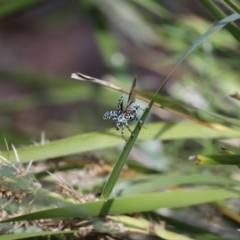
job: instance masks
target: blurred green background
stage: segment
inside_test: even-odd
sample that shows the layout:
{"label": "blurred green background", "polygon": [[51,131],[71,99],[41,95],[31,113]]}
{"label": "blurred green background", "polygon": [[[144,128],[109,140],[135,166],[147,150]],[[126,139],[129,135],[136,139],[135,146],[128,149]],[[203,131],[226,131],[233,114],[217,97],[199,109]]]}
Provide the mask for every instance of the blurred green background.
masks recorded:
{"label": "blurred green background", "polygon": [[[106,111],[115,110],[121,93],[93,83],[71,79],[71,73],[78,72],[109,81],[127,90],[130,89],[134,76],[137,76],[137,89],[154,93],[189,47],[218,21],[240,9],[238,1],[146,0],[45,0],[0,0],[0,149],[5,152],[6,148],[5,140],[19,149],[20,156],[24,156],[24,146],[61,139],[65,141],[48,146],[32,151],[30,146],[25,152],[29,152],[29,157],[23,158],[23,162],[29,162],[35,153],[37,161],[47,158],[66,156],[68,167],[72,164],[76,164],[75,168],[79,171],[79,159],[68,157],[71,153],[83,152],[87,149],[111,163],[115,162],[123,148],[101,149],[107,147],[112,147],[109,138],[104,138],[105,130],[113,127],[112,122],[102,120],[103,115]],[[239,101],[228,96],[240,91],[239,73],[240,43],[239,22],[235,23],[217,32],[191,53],[171,76],[160,94],[174,101],[173,109],[182,105],[183,111],[187,109],[186,104],[195,108],[188,115],[196,120],[204,110],[208,114],[219,114],[223,117],[235,118],[236,122],[232,130],[239,126]],[[222,144],[238,153],[240,143],[239,139],[220,139],[221,135],[213,135],[209,127],[205,132],[201,125],[195,128],[187,138],[184,133],[192,131],[187,128],[174,130],[180,136],[166,136],[167,141],[158,140],[172,128],[167,123],[184,122],[191,122],[180,115],[181,111],[174,113],[154,107],[146,123],[153,122],[163,122],[163,126],[155,125],[141,130],[145,139],[156,131],[153,140],[138,142],[132,150],[130,158],[137,160],[141,167],[131,161],[127,167],[139,170],[140,174],[155,173],[165,176],[175,174],[182,177],[192,174],[186,185],[193,179],[198,183],[194,175],[199,173],[209,177],[222,177],[239,180],[238,168],[234,166],[197,166],[187,160],[191,155],[204,154],[219,154]],[[192,223],[190,212],[203,219],[219,226],[212,229],[220,235],[227,225],[220,216],[210,220],[207,210],[201,208],[206,204],[199,207],[179,210],[177,216],[180,224],[183,216],[188,216],[188,222]],[[75,144],[82,143],[79,149],[73,146],[66,145],[65,138],[78,135]],[[83,155],[81,168],[85,168],[86,162],[93,163],[94,156],[89,158]],[[236,227],[228,222],[229,234],[236,236]],[[83,133],[98,132],[88,136],[85,144]],[[101,185],[110,171],[108,167],[101,180]],[[216,119],[216,123],[225,124],[224,119]],[[138,99],[138,104],[144,107],[146,103]],[[95,142],[94,136],[102,141],[99,145]],[[239,202],[232,203],[239,210]],[[166,185],[166,190],[177,183]],[[61,146],[64,154],[57,151]],[[90,150],[102,149],[98,153]],[[185,205],[198,204],[194,201]],[[126,176],[135,175],[130,171]],[[235,219],[232,212],[229,218]],[[226,127],[232,126],[226,121]],[[120,137],[120,133],[111,130]],[[157,181],[154,186],[159,189]],[[97,191],[102,191],[102,185]],[[203,228],[211,229],[208,225]],[[101,170],[105,167],[100,165]],[[196,225],[201,226],[199,221]]]}
{"label": "blurred green background", "polygon": [[[112,122],[101,119],[105,111],[116,109],[117,103],[121,93],[114,91],[92,83],[77,81],[69,77],[74,72],[80,72],[95,77],[105,79],[110,76],[115,84],[129,90],[135,74],[138,78],[137,89],[155,92],[159,86],[183,54],[196,40],[200,36],[213,25],[218,17],[213,15],[206,3],[210,1],[176,1],[172,0],[162,1],[149,0],[114,1],[108,0],[96,1],[90,0],[76,1],[72,0],[40,1],[23,0],[19,1],[0,1],[0,50],[0,79],[1,83],[0,94],[0,133],[2,137],[0,144],[2,150],[6,149],[4,138],[10,143],[18,147],[41,141],[41,133],[48,141],[94,131],[104,130],[112,127]],[[237,101],[228,97],[239,89],[238,71],[239,51],[238,42],[226,29],[222,29],[208,39],[187,58],[171,76],[161,94],[203,110],[232,117],[239,118],[239,112],[235,109],[240,106]],[[219,144],[212,140],[191,140],[177,140],[164,143],[164,154],[173,158],[187,159],[189,155],[200,153],[209,154],[219,152]],[[148,118],[149,122],[166,122],[187,121],[181,117],[160,109],[154,108]],[[146,152],[150,146],[155,154],[163,153],[161,141],[151,141],[142,145]],[[223,13],[230,13],[230,7],[223,1],[213,2]],[[234,146],[238,147],[238,142],[234,141]]]}
{"label": "blurred green background", "polygon": [[[102,116],[105,111],[115,109],[121,93],[110,91],[104,87],[71,79],[71,73],[78,72],[103,79],[105,75],[114,76],[117,85],[129,90],[134,74],[138,77],[137,89],[155,91],[186,49],[216,21],[200,1],[176,1],[172,0],[162,1],[145,1],[141,0],[123,1],[114,1],[108,0],[96,1],[86,0],[80,1],[68,0],[34,1],[29,0],[13,1],[0,1],[0,47],[1,51],[0,58],[0,119],[1,149],[5,149],[4,136],[9,143],[17,145],[29,144],[33,141],[39,141],[41,132],[44,131],[48,139],[52,140],[91,131],[96,131],[112,127],[111,122],[103,121]],[[229,115],[239,115],[234,108],[240,104],[230,99],[227,95],[234,93],[238,87],[238,66],[239,52],[236,40],[223,29],[209,39],[186,60],[172,76],[162,92],[162,94],[188,103],[199,108],[219,112],[224,112]],[[183,119],[167,112],[155,109],[149,121],[182,121]],[[222,1],[217,4],[225,11],[229,11]]]}
{"label": "blurred green background", "polygon": [[[102,120],[103,112],[116,109],[117,103],[121,93],[90,83],[77,81],[70,78],[72,72],[79,72],[98,78],[104,78],[107,74],[114,78],[116,84],[128,90],[135,74],[138,78],[137,89],[155,92],[156,90],[187,48],[216,21],[204,4],[205,1],[146,1],[142,0],[122,1],[103,0],[99,1],[84,0],[19,1],[1,1],[0,16],[1,20],[0,27],[0,79],[1,83],[0,94],[0,134],[2,138],[0,145],[1,149],[6,150],[4,139],[18,147],[41,141],[41,133],[45,132],[45,139],[53,140],[83,133],[102,130],[113,127],[111,122]],[[164,88],[161,94],[186,103],[200,109],[235,117],[239,116],[238,112],[239,102],[228,97],[239,89],[238,74],[239,50],[238,43],[226,30],[222,29],[204,42],[198,49],[193,52],[171,77]],[[211,140],[177,140],[170,143],[165,143],[165,153],[177,153],[185,159],[190,155],[201,152],[208,154],[218,151],[218,145]],[[184,121],[182,117],[155,108],[148,120],[156,122],[163,121],[169,122]],[[227,13],[230,7],[219,0],[215,5]],[[155,146],[160,149],[162,144],[150,142],[147,146]]]}

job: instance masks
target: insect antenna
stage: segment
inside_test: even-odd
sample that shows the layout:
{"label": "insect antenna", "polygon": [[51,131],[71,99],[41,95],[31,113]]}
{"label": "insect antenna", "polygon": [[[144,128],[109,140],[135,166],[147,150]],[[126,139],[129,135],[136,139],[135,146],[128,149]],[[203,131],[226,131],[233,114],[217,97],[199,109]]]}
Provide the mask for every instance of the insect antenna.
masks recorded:
{"label": "insect antenna", "polygon": [[135,89],[136,83],[136,76],[135,76],[133,81],[131,89],[129,95],[127,103],[126,110],[134,101],[135,103],[136,97],[136,93]]}
{"label": "insect antenna", "polygon": [[123,109],[123,103],[124,95],[122,95],[119,100],[118,105],[118,112],[119,114],[122,113]]}

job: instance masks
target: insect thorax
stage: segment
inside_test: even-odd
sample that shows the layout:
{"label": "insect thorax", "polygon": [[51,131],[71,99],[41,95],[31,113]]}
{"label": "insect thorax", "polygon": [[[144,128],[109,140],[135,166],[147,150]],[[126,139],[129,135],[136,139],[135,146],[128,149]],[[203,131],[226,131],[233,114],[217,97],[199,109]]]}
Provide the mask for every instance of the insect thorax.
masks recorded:
{"label": "insect thorax", "polygon": [[136,106],[138,105],[134,106],[133,107],[128,109],[125,111],[126,115],[136,115],[138,112],[140,108],[141,110],[140,106]]}
{"label": "insect thorax", "polygon": [[135,114],[137,114],[140,108],[141,107],[137,105],[133,107],[132,112]]}

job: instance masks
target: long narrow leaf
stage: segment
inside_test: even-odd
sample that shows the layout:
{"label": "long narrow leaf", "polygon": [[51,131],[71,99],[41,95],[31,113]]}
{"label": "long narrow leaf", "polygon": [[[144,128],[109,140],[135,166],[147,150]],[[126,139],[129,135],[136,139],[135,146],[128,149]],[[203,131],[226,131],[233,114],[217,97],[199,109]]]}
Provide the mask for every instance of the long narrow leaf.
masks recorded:
{"label": "long narrow leaf", "polygon": [[202,155],[192,156],[191,155],[190,160],[195,160],[198,165],[238,165],[239,167],[240,163],[240,155],[226,154],[228,155]]}
{"label": "long narrow leaf", "polygon": [[159,93],[162,88],[166,82],[172,74],[177,68],[185,59],[188,55],[200,45],[204,40],[208,38],[216,32],[228,24],[240,18],[240,14],[236,13],[234,13],[218,22],[206,32],[196,40],[192,46],[186,51],[178,62],[163,82],[159,88],[156,93]]}
{"label": "long narrow leaf", "polygon": [[[206,7],[217,20],[219,20],[225,17],[225,14],[213,1],[209,0],[200,0],[201,3]],[[235,25],[231,23],[226,27],[228,30],[237,41],[240,42],[240,36],[239,38],[240,33],[239,28]]]}
{"label": "long narrow leaf", "polygon": [[130,186],[121,190],[120,188],[120,196],[124,196],[138,194],[146,192],[150,192],[155,191],[159,189],[166,188],[174,186],[191,185],[198,185],[202,184],[206,185],[217,185],[222,186],[239,185],[239,182],[234,180],[225,178],[223,177],[207,175],[196,175],[178,176],[174,175],[166,176],[162,176],[158,175],[152,176],[151,174],[148,179],[145,175],[142,180],[141,177],[129,181]]}
{"label": "long narrow leaf", "polygon": [[[20,159],[22,163],[28,162],[32,160],[37,161],[58,157],[90,151],[117,146],[124,143],[118,131],[112,131],[110,132],[93,132],[74,136],[50,142],[43,145],[35,145],[27,146],[23,148],[18,148],[17,151]],[[193,122],[179,122],[177,123],[156,123],[146,124],[147,129],[143,129],[140,134],[138,140],[144,141],[152,139],[169,140],[195,138],[201,139],[224,138],[231,137],[233,134],[226,132],[221,132],[205,127]],[[13,162],[15,162],[15,155],[13,151],[5,151],[0,153],[4,157]]]}
{"label": "long narrow leaf", "polygon": [[124,197],[120,197],[108,200],[107,202],[103,200],[92,202],[80,204],[73,204],[58,208],[51,209],[28,214],[21,216],[16,217],[2,221],[3,222],[7,222],[25,220],[30,220],[52,218],[85,217],[89,217],[105,215],[111,215],[142,212],[151,211],[161,208],[176,208],[195,205],[205,203],[223,200],[233,198],[239,197],[239,193],[231,191],[218,188],[206,188],[204,189],[199,189],[168,191],[164,192],[150,193],[136,195]]}
{"label": "long narrow leaf", "polygon": [[[130,152],[133,145],[136,140],[141,128],[139,123],[138,123],[133,132],[134,136],[128,141],[125,147],[115,165],[113,170],[110,175],[104,187],[102,194],[103,198],[106,200],[108,199],[115,185],[117,180]],[[212,35],[214,33],[223,27],[227,24],[240,18],[240,14],[236,13],[233,14],[225,18],[217,23],[212,27],[196,41],[195,42],[183,55],[176,65],[171,71],[164,81],[163,82],[157,91],[155,95],[156,96],[164,86],[170,76],[177,68],[188,55],[206,39]],[[155,100],[155,96],[151,102],[150,102],[141,119],[144,122]]]}
{"label": "long narrow leaf", "polygon": [[[143,124],[138,123],[134,130],[132,135],[128,141],[127,142],[124,148],[115,165],[105,185],[102,193],[102,197],[106,200],[108,199],[112,191],[121,172],[123,167],[126,162],[128,156],[136,140],[141,129],[141,125]],[[154,101],[151,101],[148,107],[143,114],[141,118],[141,121],[144,122],[152,106],[153,102]]]}

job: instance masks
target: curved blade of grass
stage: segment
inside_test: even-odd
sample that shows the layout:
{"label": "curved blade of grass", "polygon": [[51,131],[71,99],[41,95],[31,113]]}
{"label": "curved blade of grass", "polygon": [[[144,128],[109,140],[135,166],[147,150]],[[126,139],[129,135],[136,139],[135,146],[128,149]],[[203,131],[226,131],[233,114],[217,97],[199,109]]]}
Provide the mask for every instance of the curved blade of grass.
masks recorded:
{"label": "curved blade of grass", "polygon": [[225,3],[227,5],[231,8],[236,12],[240,13],[240,8],[231,1],[229,0],[223,0]]}
{"label": "curved blade of grass", "polygon": [[62,207],[51,209],[23,215],[2,221],[3,222],[7,222],[25,220],[30,220],[51,218],[86,217],[86,216],[90,217],[108,215],[116,215],[130,213],[136,213],[141,212],[152,211],[161,208],[176,208],[190,206],[205,203],[240,197],[239,194],[235,192],[218,188],[205,188],[203,189],[194,189],[170,191],[163,192],[149,193],[142,194],[124,197],[120,197],[108,200],[107,202],[103,200],[79,204],[73,204]]}
{"label": "curved blade of grass", "polygon": [[[164,109],[170,112],[178,115],[184,118],[186,118],[212,128],[216,128],[218,130],[222,130],[232,132],[230,133],[235,134],[235,131],[231,130],[226,127],[228,125],[232,126],[237,125],[235,126],[240,126],[240,121],[235,119],[228,118],[221,115],[210,112],[207,112],[188,105],[187,104],[178,102],[170,98],[157,95],[157,96],[152,93],[136,90],[139,94],[138,93],[138,98],[146,102],[150,102],[150,99],[155,98],[154,106]],[[125,93],[129,93],[129,92],[117,86],[102,80],[78,73],[72,74],[72,78],[85,81],[91,81],[98,84],[109,87],[109,88],[120,91]],[[212,123],[219,123],[223,125],[221,126],[217,125]]]}
{"label": "curved blade of grass", "polygon": [[[126,216],[121,216],[111,217],[109,216],[108,218],[115,222],[121,223],[123,224],[131,227],[131,229],[129,227],[127,228],[131,231],[132,228],[132,232],[136,232],[140,229],[142,229],[145,231],[150,228],[151,224],[151,222],[146,220],[142,218],[134,218]],[[11,234],[1,235],[1,240],[7,240],[24,239],[42,236],[50,236],[60,234],[58,235],[63,234],[62,235],[76,232],[80,232],[76,230],[74,231],[70,231],[64,230],[66,231],[46,231],[26,233]],[[163,229],[159,226],[156,225],[154,228],[154,233],[160,237],[162,237],[167,240],[167,239],[172,240],[176,239],[179,240],[194,240],[191,238],[189,238],[179,234]]]}
{"label": "curved blade of grass", "polygon": [[162,88],[170,76],[192,51],[200,45],[204,40],[208,38],[216,32],[228,24],[240,18],[240,14],[236,13],[234,13],[229,16],[223,19],[218,22],[213,26],[206,32],[198,38],[190,48],[186,51],[178,62],[163,82],[157,91],[156,94],[159,93]]}
{"label": "curved blade of grass", "polygon": [[[169,226],[170,225],[171,225],[177,229],[181,229],[180,233],[181,232],[186,232],[190,235],[195,237],[195,239],[208,240],[230,240],[230,239],[221,235],[221,233],[215,233],[209,228],[207,229],[203,226],[196,225],[195,222],[187,222],[182,220],[181,218],[177,219],[175,218],[174,214],[171,216],[165,216],[164,214],[158,213],[157,218],[158,220],[159,216],[161,220],[167,222]],[[147,213],[148,215],[150,214],[148,213]]]}
{"label": "curved blade of grass", "polygon": [[185,236],[181,234],[172,232],[168,230],[166,230],[159,226],[155,226],[154,229],[155,232],[157,236],[158,236],[163,239],[170,240],[195,240],[195,239]]}
{"label": "curved blade of grass", "polygon": [[[149,104],[147,109],[144,112],[141,118],[142,121],[144,122],[155,100],[155,98],[160,91],[164,86],[170,76],[182,62],[189,54],[207,38],[227,24],[240,18],[240,14],[236,13],[235,13],[231,15],[218,22],[199,38],[183,55],[176,65],[171,71],[164,81],[163,82],[155,94],[155,95]],[[102,197],[106,200],[108,199],[114,187],[122,169],[132,148],[134,143],[136,140],[141,128],[140,124],[138,123],[134,130],[133,135],[128,141],[125,147],[115,165],[105,185],[102,193]]]}
{"label": "curved blade of grass", "polygon": [[[108,199],[112,191],[121,172],[123,167],[127,160],[127,158],[138,136],[142,126],[142,124],[138,123],[133,132],[133,133],[127,142],[124,148],[115,165],[103,189],[102,193],[102,197],[106,200]],[[152,106],[153,102],[154,101],[151,101],[148,107],[144,112],[141,118],[141,121],[144,122]]]}
{"label": "curved blade of grass", "polygon": [[152,233],[153,233],[161,238],[165,239],[166,240],[194,240],[194,239],[187,237],[181,234],[176,233],[162,228],[161,226],[156,224],[153,228],[152,226],[152,222],[140,217],[136,218],[128,216],[109,216],[109,218],[115,222],[124,224],[124,225],[129,227],[137,230],[140,229],[146,231],[146,229],[151,229]]}
{"label": "curved blade of grass", "polygon": [[239,136],[240,132],[240,121],[237,119],[235,119],[227,117],[214,113],[201,110],[183,103],[171,100],[172,99],[165,98],[161,96],[157,96],[153,95],[155,94],[138,91],[144,97],[149,99],[153,97],[155,98],[155,106],[157,106],[184,118],[186,118],[196,122],[200,124],[219,131],[228,132],[234,136]]}
{"label": "curved blade of grass", "polygon": [[83,81],[90,81],[107,87],[115,90],[121,91],[127,93],[126,91],[112,83],[107,82],[103,80],[89,76],[78,72],[76,73],[72,73],[71,76],[72,79]]}
{"label": "curved blade of grass", "polygon": [[222,177],[217,176],[205,175],[198,175],[176,176],[177,175],[169,176],[162,176],[156,175],[154,176],[149,176],[149,179],[143,178],[146,180],[141,180],[141,178],[135,179],[129,181],[131,185],[126,188],[122,189],[122,192],[120,188],[120,196],[126,196],[148,192],[154,191],[162,188],[166,188],[174,186],[203,184],[224,186],[235,185],[239,185],[239,181],[236,181]]}
{"label": "curved blade of grass", "polygon": [[[28,162],[32,160],[37,161],[74,154],[106,148],[110,147],[114,147],[124,143],[124,142],[118,131],[113,132],[93,132],[74,136],[50,142],[43,145],[35,145],[27,146],[23,148],[18,148],[17,151],[21,162],[24,163]],[[228,138],[233,136],[227,132],[221,132],[205,127],[193,122],[179,122],[177,123],[158,123],[146,124],[146,130],[144,129],[139,136],[138,140],[147,140],[154,139],[167,140],[195,138],[203,138],[207,139],[218,138]],[[15,155],[13,151],[6,151],[0,153],[3,157],[7,158],[10,162],[15,162]]]}
{"label": "curved blade of grass", "polygon": [[173,12],[169,11],[158,3],[153,0],[146,1],[142,0],[134,0],[132,1],[143,8],[147,9],[148,11],[153,13],[161,17],[166,17],[171,18],[175,17]]}
{"label": "curved blade of grass", "polygon": [[[212,14],[217,20],[219,20],[225,17],[225,13],[212,1],[208,0],[200,0],[200,1]],[[240,42],[240,37],[239,39],[240,32],[237,26],[233,24],[231,24],[226,27],[228,30],[237,41]]]}
{"label": "curved blade of grass", "polygon": [[197,165],[240,165],[240,155],[235,155],[230,154],[226,155],[202,155],[192,156],[188,158],[191,160],[195,160]]}
{"label": "curved blade of grass", "polygon": [[237,223],[240,224],[240,216],[238,212],[235,212],[235,210],[231,209],[228,207],[224,206],[224,204],[220,203],[219,204],[215,203],[211,205],[215,208],[215,209],[223,215],[226,216]]}

